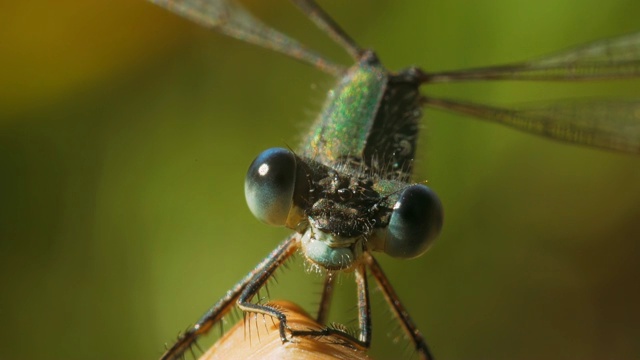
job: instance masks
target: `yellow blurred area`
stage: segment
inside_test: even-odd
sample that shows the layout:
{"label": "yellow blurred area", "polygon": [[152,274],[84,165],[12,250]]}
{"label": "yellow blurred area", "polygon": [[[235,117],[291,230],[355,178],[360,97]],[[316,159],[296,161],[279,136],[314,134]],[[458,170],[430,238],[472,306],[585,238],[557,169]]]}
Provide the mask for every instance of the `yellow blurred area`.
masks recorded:
{"label": "yellow blurred area", "polygon": [[150,9],[150,5],[142,1],[118,0],[99,2],[89,1],[64,0],[60,1],[35,1],[3,2],[0,6],[2,17],[0,24],[0,45],[2,55],[0,59],[0,78],[2,82],[0,89],[0,108],[12,114],[26,107],[44,102],[48,103],[66,93],[105,79],[132,66],[141,65],[147,58],[184,40],[187,32],[184,27],[175,26],[180,20],[162,15],[161,11]]}

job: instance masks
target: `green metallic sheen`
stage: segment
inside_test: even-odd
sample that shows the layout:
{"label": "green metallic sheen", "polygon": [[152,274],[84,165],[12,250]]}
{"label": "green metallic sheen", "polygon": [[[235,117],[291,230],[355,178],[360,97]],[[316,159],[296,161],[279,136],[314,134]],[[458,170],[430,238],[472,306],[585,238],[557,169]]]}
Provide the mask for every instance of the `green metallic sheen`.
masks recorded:
{"label": "green metallic sheen", "polygon": [[396,194],[395,197],[392,195],[402,189],[403,189],[408,185],[404,182],[396,180],[378,179],[374,185],[373,184],[373,189],[377,192],[383,196],[388,196],[393,199],[397,198],[400,194]]}
{"label": "green metallic sheen", "polygon": [[311,129],[315,129],[302,143],[303,155],[325,164],[338,162],[345,156],[359,156],[363,154],[372,125],[382,97],[386,89],[388,76],[386,71],[379,62],[370,60],[361,62],[351,67],[342,78],[335,89],[330,91],[322,112]]}

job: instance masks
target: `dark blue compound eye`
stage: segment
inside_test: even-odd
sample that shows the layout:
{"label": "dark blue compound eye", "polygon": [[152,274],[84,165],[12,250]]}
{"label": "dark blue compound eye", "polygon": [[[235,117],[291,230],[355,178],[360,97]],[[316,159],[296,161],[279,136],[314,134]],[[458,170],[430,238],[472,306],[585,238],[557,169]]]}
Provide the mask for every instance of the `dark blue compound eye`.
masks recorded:
{"label": "dark blue compound eye", "polygon": [[431,189],[424,185],[419,184],[407,187],[401,194],[394,206],[387,230],[386,238],[383,251],[391,256],[401,258],[412,258],[422,255],[440,233],[443,223],[443,211],[441,203],[438,197]]}
{"label": "dark blue compound eye", "polygon": [[256,218],[270,225],[285,225],[290,211],[293,205],[293,199],[296,177],[296,157],[291,151],[281,148],[271,148],[261,153],[249,167],[245,180],[245,195],[247,203],[251,211]]}

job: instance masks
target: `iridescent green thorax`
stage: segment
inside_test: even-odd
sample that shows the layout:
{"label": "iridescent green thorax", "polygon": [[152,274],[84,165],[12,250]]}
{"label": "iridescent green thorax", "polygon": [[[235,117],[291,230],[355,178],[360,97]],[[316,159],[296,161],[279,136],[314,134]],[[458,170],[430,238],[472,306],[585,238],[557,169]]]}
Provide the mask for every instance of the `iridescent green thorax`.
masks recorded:
{"label": "iridescent green thorax", "polygon": [[337,163],[349,156],[359,157],[363,154],[373,122],[387,83],[387,72],[377,61],[363,61],[351,67],[340,81],[336,88],[330,91],[323,110],[313,127],[313,131],[304,139],[302,155],[326,164]]}
{"label": "iridescent green thorax", "polygon": [[371,51],[363,56],[361,61],[349,69],[329,95],[321,114],[313,126],[311,132],[303,141],[300,155],[342,171],[353,172],[363,172],[369,176],[393,180],[408,181],[411,173],[418,131],[418,121],[421,116],[420,83],[412,69],[396,74],[388,73]]}

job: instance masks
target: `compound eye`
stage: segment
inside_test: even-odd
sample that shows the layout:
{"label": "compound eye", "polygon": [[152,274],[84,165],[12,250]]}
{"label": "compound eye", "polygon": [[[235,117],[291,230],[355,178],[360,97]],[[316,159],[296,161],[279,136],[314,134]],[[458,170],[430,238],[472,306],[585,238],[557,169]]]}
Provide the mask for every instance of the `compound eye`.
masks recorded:
{"label": "compound eye", "polygon": [[257,219],[271,225],[285,225],[290,211],[293,205],[293,199],[296,177],[296,157],[291,151],[281,148],[271,148],[261,153],[249,167],[245,180],[245,197],[250,210]]}
{"label": "compound eye", "polygon": [[443,212],[441,202],[435,193],[425,185],[418,184],[407,187],[401,194],[394,206],[388,227],[383,251],[391,256],[401,258],[413,258],[423,254],[439,234],[443,223]]}

